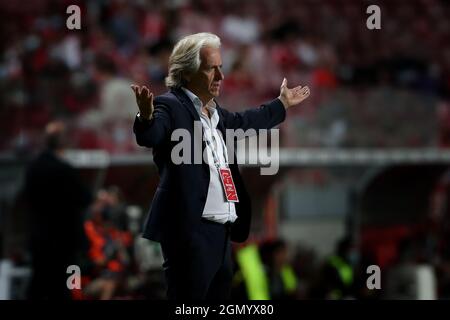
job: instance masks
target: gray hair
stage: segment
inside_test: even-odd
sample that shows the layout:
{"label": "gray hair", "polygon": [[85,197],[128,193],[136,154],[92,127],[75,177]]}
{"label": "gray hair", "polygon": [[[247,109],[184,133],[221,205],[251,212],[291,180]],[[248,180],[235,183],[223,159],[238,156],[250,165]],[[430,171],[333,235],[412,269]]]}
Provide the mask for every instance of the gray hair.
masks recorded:
{"label": "gray hair", "polygon": [[221,44],[220,39],[217,35],[210,33],[199,33],[190,35],[184,37],[176,43],[169,59],[168,75],[165,79],[165,83],[168,88],[179,88],[185,85],[186,81],[183,77],[183,73],[186,72],[194,73],[198,71],[201,63],[200,56],[200,50],[204,47],[210,47],[219,48]]}

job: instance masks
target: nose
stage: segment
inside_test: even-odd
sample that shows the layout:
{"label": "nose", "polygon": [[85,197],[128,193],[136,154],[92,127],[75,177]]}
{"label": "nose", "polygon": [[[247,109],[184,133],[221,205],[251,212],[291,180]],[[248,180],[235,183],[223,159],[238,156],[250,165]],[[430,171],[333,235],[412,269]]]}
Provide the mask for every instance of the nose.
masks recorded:
{"label": "nose", "polygon": [[222,71],[218,68],[217,67],[215,74],[215,79],[216,81],[221,80],[225,79],[224,78],[224,75]]}

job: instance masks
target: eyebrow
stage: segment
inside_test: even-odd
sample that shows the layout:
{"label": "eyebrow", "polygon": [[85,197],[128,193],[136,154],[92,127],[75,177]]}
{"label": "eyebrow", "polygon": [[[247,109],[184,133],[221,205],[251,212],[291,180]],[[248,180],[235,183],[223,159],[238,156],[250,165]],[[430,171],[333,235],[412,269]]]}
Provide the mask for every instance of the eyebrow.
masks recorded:
{"label": "eyebrow", "polygon": [[217,65],[213,65],[207,64],[206,66],[209,68],[219,67],[222,68],[223,66],[223,64]]}

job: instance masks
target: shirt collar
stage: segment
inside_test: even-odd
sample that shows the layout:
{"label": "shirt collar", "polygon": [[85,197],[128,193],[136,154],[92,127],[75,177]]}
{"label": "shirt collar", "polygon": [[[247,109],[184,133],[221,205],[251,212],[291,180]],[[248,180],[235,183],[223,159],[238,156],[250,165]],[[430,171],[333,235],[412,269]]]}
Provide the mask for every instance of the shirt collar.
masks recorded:
{"label": "shirt collar", "polygon": [[[193,92],[188,89],[184,87],[182,87],[182,89],[193,103],[195,108],[199,114],[200,115],[202,114],[201,109],[203,105],[203,104],[198,96],[196,96]],[[215,100],[211,99],[206,106],[206,107],[211,114],[213,116],[214,116],[216,109],[216,105]]]}

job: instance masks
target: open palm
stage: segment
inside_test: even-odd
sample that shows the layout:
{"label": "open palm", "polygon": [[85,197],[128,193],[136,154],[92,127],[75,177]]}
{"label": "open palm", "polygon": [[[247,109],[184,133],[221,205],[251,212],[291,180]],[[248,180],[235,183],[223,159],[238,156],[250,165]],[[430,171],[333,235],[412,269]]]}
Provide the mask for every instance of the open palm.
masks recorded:
{"label": "open palm", "polygon": [[308,86],[298,86],[291,89],[290,90],[287,86],[287,81],[285,77],[280,88],[280,94],[279,98],[283,103],[286,109],[287,108],[296,105],[300,103],[306,99],[310,94],[310,91]]}
{"label": "open palm", "polygon": [[153,113],[154,108],[153,103],[153,93],[151,93],[149,89],[145,86],[140,86],[132,84],[131,87],[136,96],[136,100],[139,110],[141,116],[145,119],[150,119]]}

